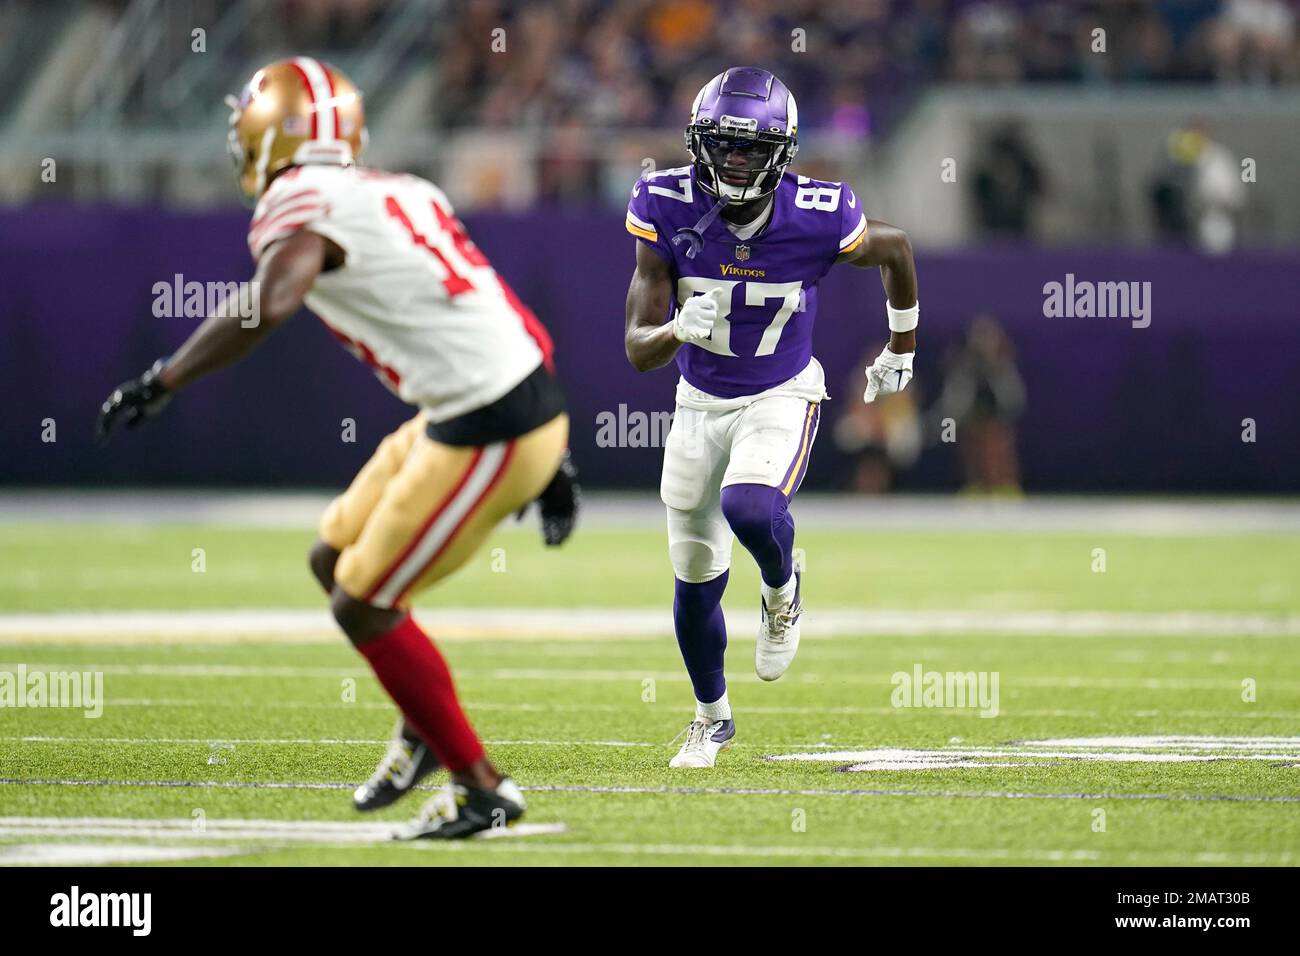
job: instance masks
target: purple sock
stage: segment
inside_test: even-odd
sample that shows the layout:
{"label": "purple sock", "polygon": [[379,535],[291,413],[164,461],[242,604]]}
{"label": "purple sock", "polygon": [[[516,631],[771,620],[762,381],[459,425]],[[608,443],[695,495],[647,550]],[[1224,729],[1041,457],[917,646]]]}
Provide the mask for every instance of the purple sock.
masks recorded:
{"label": "purple sock", "polygon": [[727,641],[724,615],[720,605],[730,572],[724,572],[712,581],[695,584],[676,580],[673,612],[676,635],[685,665],[693,685],[697,702],[711,703],[721,698],[725,692],[724,655]]}
{"label": "purple sock", "polygon": [[721,505],[725,517],[736,536],[757,562],[764,583],[773,588],[780,588],[788,582],[793,571],[793,551],[795,527],[788,510],[788,499],[778,488],[756,484],[737,484],[724,487],[721,493]]}

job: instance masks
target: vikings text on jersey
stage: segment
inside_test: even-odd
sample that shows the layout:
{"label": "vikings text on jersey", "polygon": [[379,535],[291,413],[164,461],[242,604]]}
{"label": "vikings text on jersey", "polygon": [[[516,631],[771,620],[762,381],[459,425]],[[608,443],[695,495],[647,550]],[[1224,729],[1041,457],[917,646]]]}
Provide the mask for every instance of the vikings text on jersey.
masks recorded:
{"label": "vikings text on jersey", "polygon": [[770,218],[764,228],[749,239],[739,239],[719,217],[703,231],[703,248],[693,257],[687,257],[684,246],[670,242],[677,230],[692,227],[717,201],[698,186],[695,169],[688,166],[654,172],[636,181],[628,207],[625,228],[670,264],[675,285],[676,305],[717,288],[725,292],[711,339],[682,346],[675,358],[683,378],[694,387],[722,399],[757,394],[795,377],[812,359],[812,333],[817,311],[817,285],[840,255],[857,247],[866,236],[867,222],[852,188],[842,183],[818,181],[786,172],[774,193]]}

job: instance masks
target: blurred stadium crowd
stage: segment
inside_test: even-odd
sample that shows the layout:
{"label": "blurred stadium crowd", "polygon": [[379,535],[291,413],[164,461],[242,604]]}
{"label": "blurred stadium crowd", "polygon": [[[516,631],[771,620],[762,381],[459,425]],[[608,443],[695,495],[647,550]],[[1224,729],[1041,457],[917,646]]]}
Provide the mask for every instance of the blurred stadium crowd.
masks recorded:
{"label": "blurred stadium crowd", "polygon": [[[576,121],[595,126],[651,127],[677,125],[696,91],[721,62],[766,64],[799,91],[802,114],[809,125],[862,139],[896,119],[916,93],[930,82],[1123,84],[1164,83],[1275,85],[1300,83],[1300,0],[544,0],[417,0],[438,8],[437,25],[414,48],[437,64],[439,96],[433,120],[441,126],[554,126]],[[245,56],[275,56],[292,47],[346,51],[373,42],[373,28],[398,5],[394,0],[272,0],[257,29],[244,35]],[[129,0],[97,0],[104,7],[125,10]],[[501,43],[483,42],[501,29]]]}
{"label": "blurred stadium crowd", "polygon": [[[439,120],[446,125],[555,125],[575,118],[595,126],[668,126],[680,124],[697,89],[713,74],[719,61],[766,64],[798,91],[802,118],[817,128],[863,139],[896,116],[916,91],[931,81],[978,83],[1060,82],[1093,84],[1154,82],[1281,84],[1300,81],[1300,49],[1295,28],[1297,4],[1278,0],[1045,0],[729,0],[566,0],[545,4],[492,0],[471,0],[463,9],[444,49]],[[498,54],[478,39],[503,25],[514,44]],[[337,0],[339,15],[346,18],[379,0]],[[323,4],[292,4],[314,18],[328,18]],[[1105,57],[1095,55],[1099,30],[1105,30]]]}
{"label": "blurred stadium crowd", "polygon": [[[1300,0],[242,0],[0,0],[0,237],[8,240],[0,270],[25,321],[19,373],[64,381],[62,321],[80,329],[83,303],[50,296],[86,244],[121,301],[96,327],[123,367],[152,360],[165,338],[130,296],[181,269],[243,274],[243,227],[225,144],[229,95],[263,63],[300,53],[343,68],[364,92],[371,138],[363,162],[433,178],[559,337],[617,328],[633,244],[620,225],[630,186],[639,174],[687,162],[682,131],[695,91],[730,63],[771,67],[795,89],[801,112],[798,174],[851,182],[871,216],[904,225],[924,262],[928,365],[908,393],[872,406],[837,402],[818,484],[874,492],[900,487],[944,487],[955,471],[970,491],[1014,495],[1017,488],[1289,488],[1285,456],[1224,455],[1211,441],[1236,440],[1240,421],[1275,403],[1264,395],[1295,374],[1288,290],[1300,241]],[[1121,324],[1046,323],[1040,289],[1074,272],[1096,280],[1151,280],[1160,286],[1160,319],[1114,354]],[[585,385],[579,419],[620,404],[654,409],[660,394],[630,392],[621,357],[582,347],[567,350]],[[861,369],[883,345],[861,349],[858,326],[823,322],[827,374],[840,395],[861,394]],[[289,481],[317,480],[289,450],[242,473],[242,452],[176,465],[176,481],[213,471],[231,483],[274,472]],[[1234,402],[1220,396],[1213,358],[1240,344],[1244,319],[1258,348]],[[590,466],[594,483],[621,486],[653,473],[652,457],[598,456]],[[841,315],[857,314],[861,286],[831,283]],[[251,369],[232,388],[255,395],[283,384]],[[70,457],[58,481],[98,481],[99,472]],[[1056,387],[1087,369],[1087,403]],[[573,249],[592,258],[576,295],[571,274]],[[947,447],[953,427],[965,436],[955,456]],[[97,381],[81,405],[102,400]],[[1187,250],[1223,257],[1211,266]]]}
{"label": "blurred stadium crowd", "polygon": [[[315,54],[345,69],[365,92],[372,136],[367,161],[430,176],[449,189],[462,209],[524,210],[542,204],[618,208],[647,162],[669,167],[685,160],[680,131],[696,90],[728,63],[758,63],[780,74],[797,95],[802,129],[799,172],[818,178],[853,180],[878,214],[916,223],[916,238],[931,246],[955,246],[989,235],[1049,242],[1194,242],[1209,250],[1289,242],[1300,235],[1300,186],[1293,157],[1300,146],[1295,90],[1300,83],[1299,0],[407,0],[0,0],[0,82],[10,94],[0,108],[0,204],[71,195],[80,200],[198,206],[228,204],[229,184],[220,176],[222,99],[260,64],[295,53]],[[934,191],[926,175],[946,156],[963,162],[958,190]],[[1266,173],[1250,191],[1243,190],[1239,164],[1246,157]],[[61,164],[57,183],[38,179],[39,162],[57,154]]]}

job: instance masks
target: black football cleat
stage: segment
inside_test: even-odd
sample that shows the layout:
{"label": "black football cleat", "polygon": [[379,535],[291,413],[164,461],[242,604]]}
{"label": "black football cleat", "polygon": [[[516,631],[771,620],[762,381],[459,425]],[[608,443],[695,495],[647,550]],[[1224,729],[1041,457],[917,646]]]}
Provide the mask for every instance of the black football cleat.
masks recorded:
{"label": "black football cleat", "polygon": [[525,813],[526,805],[522,792],[512,779],[505,776],[492,791],[450,783],[427,803],[416,820],[395,835],[395,839],[463,839],[485,831],[503,829],[512,825]]}
{"label": "black football cleat", "polygon": [[399,719],[389,749],[370,779],[355,790],[353,798],[355,808],[363,812],[377,810],[391,805],[427,776],[440,768],[440,761],[427,745],[403,719]]}

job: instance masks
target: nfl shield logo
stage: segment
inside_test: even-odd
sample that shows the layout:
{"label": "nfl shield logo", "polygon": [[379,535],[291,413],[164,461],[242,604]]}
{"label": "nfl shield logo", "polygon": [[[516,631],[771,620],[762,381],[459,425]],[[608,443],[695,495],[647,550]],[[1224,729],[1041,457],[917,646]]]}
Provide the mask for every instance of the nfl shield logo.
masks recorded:
{"label": "nfl shield logo", "polygon": [[736,260],[741,261],[746,261],[750,259],[751,250],[749,246],[745,244],[740,244],[736,246],[735,253]]}

